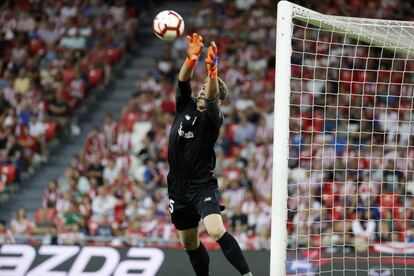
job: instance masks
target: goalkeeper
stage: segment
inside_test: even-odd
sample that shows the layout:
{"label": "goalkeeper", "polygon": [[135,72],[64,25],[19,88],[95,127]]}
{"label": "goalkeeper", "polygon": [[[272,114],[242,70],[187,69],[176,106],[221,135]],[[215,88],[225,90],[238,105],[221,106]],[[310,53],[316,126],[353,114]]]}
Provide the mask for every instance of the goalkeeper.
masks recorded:
{"label": "goalkeeper", "polygon": [[205,60],[208,74],[206,81],[199,92],[196,99],[191,97],[192,92],[189,80],[192,78],[194,68],[203,48],[202,37],[197,34],[187,37],[188,43],[187,58],[179,73],[179,79],[176,94],[176,112],[175,119],[170,131],[168,154],[170,169],[167,179],[168,183],[169,207],[172,221],[178,231],[181,243],[188,254],[190,261],[197,276],[209,276],[209,255],[203,244],[199,241],[198,226],[200,219],[202,219],[208,233],[220,246],[227,260],[243,275],[252,275],[241,250],[237,242],[232,235],[226,232],[220,212],[218,184],[213,172],[216,163],[214,148],[223,119],[219,106],[227,94],[227,88],[225,84],[218,76],[217,70],[218,66],[217,46],[212,42]]}

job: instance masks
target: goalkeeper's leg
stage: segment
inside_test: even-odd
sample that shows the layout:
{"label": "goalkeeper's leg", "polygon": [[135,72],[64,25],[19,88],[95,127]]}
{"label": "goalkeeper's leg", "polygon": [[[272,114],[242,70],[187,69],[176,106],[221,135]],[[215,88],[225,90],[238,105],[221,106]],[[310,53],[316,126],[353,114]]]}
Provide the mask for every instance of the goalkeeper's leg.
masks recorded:
{"label": "goalkeeper's leg", "polygon": [[225,230],[222,219],[221,215],[216,213],[212,213],[204,217],[203,221],[208,232],[211,237],[219,244],[221,248],[223,253],[228,261],[239,271],[241,275],[251,276],[252,275],[249,268],[241,249],[234,237]]}
{"label": "goalkeeper's leg", "polygon": [[198,227],[186,230],[180,230],[178,231],[180,238],[181,243],[189,256],[190,261],[197,276],[209,276],[209,256],[207,251],[203,244],[199,241],[198,232]]}

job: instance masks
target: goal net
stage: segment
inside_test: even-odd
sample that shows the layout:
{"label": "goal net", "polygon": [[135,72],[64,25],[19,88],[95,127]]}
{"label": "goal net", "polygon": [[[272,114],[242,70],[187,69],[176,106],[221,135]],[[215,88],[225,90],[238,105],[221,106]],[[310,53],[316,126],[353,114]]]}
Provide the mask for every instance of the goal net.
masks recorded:
{"label": "goal net", "polygon": [[414,275],[414,133],[413,114],[414,78],[414,22],[408,22],[333,16],[321,14],[282,0],[278,6],[276,64],[276,78],[272,222],[271,275],[410,275]]}

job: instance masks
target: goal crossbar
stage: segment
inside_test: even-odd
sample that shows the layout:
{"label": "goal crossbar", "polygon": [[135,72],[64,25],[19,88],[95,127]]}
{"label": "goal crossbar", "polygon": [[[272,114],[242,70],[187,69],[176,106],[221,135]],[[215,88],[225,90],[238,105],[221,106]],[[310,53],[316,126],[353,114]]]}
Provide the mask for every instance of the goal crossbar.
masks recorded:
{"label": "goal crossbar", "polygon": [[346,36],[367,44],[391,50],[414,57],[414,51],[413,47],[414,43],[414,22],[392,20],[388,20],[365,18],[361,18],[338,16],[326,15],[286,1],[280,1],[283,2],[288,2],[288,5],[291,5],[292,17],[293,19],[297,19],[303,22],[325,30],[346,35]]}

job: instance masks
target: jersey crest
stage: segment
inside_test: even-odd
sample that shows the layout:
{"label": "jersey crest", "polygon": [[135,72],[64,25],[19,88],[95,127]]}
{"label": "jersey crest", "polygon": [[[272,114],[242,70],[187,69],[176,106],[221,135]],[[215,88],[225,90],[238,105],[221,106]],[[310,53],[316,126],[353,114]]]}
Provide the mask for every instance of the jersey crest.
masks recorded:
{"label": "jersey crest", "polygon": [[181,121],[180,126],[178,130],[178,135],[181,137],[183,137],[187,139],[194,138],[194,135],[192,131],[184,132],[182,129],[182,123]]}

